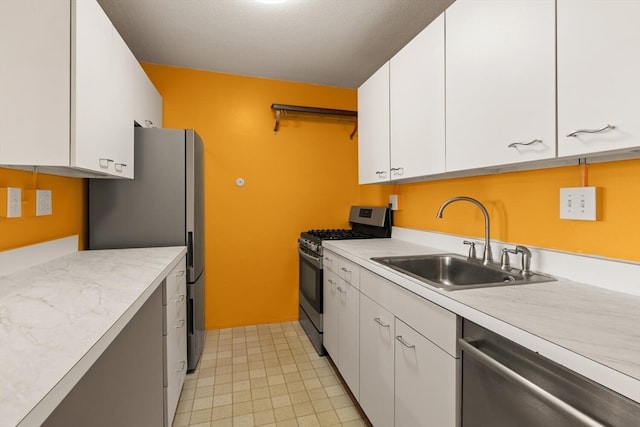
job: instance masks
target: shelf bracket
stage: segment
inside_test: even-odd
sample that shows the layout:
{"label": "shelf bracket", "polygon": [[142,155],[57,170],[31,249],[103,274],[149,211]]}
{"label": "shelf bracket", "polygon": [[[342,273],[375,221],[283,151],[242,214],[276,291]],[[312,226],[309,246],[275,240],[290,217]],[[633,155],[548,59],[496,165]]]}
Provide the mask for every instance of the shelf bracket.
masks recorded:
{"label": "shelf bracket", "polygon": [[355,117],[355,123],[353,132],[349,135],[352,140],[358,130],[357,121],[357,111],[332,109],[326,108],[301,106],[280,104],[272,104],[271,109],[275,111],[274,135],[276,135],[279,129],[280,121],[283,114],[286,115],[290,113],[312,114],[345,117]]}
{"label": "shelf bracket", "polygon": [[351,134],[350,135],[350,140],[353,140],[353,138],[357,132],[358,128],[358,125],[357,118],[354,125],[354,128]]}
{"label": "shelf bracket", "polygon": [[277,134],[279,127],[281,115],[282,110],[278,110],[280,109],[276,110],[275,111],[276,117],[273,131],[274,135],[278,135]]}

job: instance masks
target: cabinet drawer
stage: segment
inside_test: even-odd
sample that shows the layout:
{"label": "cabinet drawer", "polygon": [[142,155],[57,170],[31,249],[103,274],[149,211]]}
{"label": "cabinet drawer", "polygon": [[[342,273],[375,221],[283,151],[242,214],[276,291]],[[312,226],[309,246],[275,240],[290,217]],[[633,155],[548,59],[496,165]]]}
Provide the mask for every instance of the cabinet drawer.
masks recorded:
{"label": "cabinet drawer", "polygon": [[163,295],[163,305],[167,305],[171,301],[175,301],[176,297],[180,295],[186,296],[186,282],[185,267],[183,263],[180,263],[167,275],[166,280],[165,289]]}
{"label": "cabinet drawer", "polygon": [[360,266],[342,257],[338,257],[338,275],[346,282],[358,289],[360,281]]}
{"label": "cabinet drawer", "polygon": [[452,356],[457,357],[456,346],[456,339],[459,331],[457,316],[453,313],[365,269],[362,269],[360,283],[361,292],[389,311]]}
{"label": "cabinet drawer", "polygon": [[334,272],[337,273],[339,270],[338,260],[340,257],[332,252],[330,252],[325,249],[324,251],[323,258],[323,268]]}
{"label": "cabinet drawer", "polygon": [[360,280],[360,265],[350,261],[345,258],[325,249],[323,257],[323,268],[334,272],[346,282],[358,289]]}

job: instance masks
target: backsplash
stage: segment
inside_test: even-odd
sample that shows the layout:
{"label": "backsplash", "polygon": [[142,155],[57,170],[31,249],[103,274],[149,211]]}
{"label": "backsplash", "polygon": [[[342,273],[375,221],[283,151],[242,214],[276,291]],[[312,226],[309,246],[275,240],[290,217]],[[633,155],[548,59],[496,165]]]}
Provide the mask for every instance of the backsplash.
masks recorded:
{"label": "backsplash", "polygon": [[[84,248],[86,224],[86,179],[63,177],[3,168],[0,168],[0,187],[17,187],[22,189],[22,216],[18,218],[0,218],[0,251],[11,249],[73,235],[79,235],[79,250]],[[37,189],[52,190],[52,215],[36,217],[33,202],[28,200],[25,191]]]}
{"label": "backsplash", "polygon": [[395,226],[479,237],[484,235],[483,216],[478,208],[468,203],[457,203],[447,207],[442,219],[437,219],[436,214],[441,203],[450,197],[462,195],[476,198],[485,205],[490,215],[492,239],[538,247],[624,260],[640,261],[640,253],[637,249],[637,243],[640,239],[640,159],[592,164],[588,166],[588,178],[587,185],[601,188],[601,219],[597,221],[563,220],[559,219],[559,188],[564,187],[579,187],[581,182],[580,168],[576,165],[564,167],[397,185],[395,190],[399,196],[399,209],[395,214]]}

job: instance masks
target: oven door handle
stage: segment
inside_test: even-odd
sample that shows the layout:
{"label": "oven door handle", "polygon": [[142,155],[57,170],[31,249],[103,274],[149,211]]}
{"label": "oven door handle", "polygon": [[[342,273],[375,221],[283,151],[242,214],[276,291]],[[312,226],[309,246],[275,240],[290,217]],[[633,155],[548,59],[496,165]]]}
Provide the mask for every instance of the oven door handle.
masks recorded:
{"label": "oven door handle", "polygon": [[468,341],[463,338],[459,338],[458,343],[462,350],[469,356],[509,381],[518,385],[535,396],[541,401],[546,403],[586,425],[592,427],[604,427],[602,424],[588,415],[580,411],[536,384],[530,381],[491,357],[473,345],[472,342]]}
{"label": "oven door handle", "polygon": [[317,268],[320,269],[322,268],[322,258],[320,257],[314,257],[311,255],[305,252],[300,248],[299,249],[298,247],[300,256],[311,263]]}

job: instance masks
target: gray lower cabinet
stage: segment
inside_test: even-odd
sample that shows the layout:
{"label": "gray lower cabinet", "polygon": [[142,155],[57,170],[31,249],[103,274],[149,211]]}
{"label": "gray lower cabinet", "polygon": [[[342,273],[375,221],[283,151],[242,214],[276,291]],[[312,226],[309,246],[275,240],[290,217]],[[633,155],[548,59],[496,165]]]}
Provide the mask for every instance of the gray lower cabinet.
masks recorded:
{"label": "gray lower cabinet", "polygon": [[159,286],[143,306],[89,370],[42,425],[46,427],[115,427],[158,427],[164,425],[163,350],[163,286]]}

